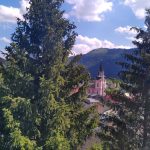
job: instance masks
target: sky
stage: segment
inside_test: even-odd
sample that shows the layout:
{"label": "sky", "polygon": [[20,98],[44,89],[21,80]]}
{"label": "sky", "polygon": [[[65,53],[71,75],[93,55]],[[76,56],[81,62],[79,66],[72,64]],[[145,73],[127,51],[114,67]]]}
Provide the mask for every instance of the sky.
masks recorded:
{"label": "sky", "polygon": [[[76,39],[76,42],[72,50],[74,54],[81,54],[79,53],[85,54],[96,48],[131,48],[135,46],[131,43],[136,35],[137,34],[135,30],[130,30],[131,27],[139,27],[144,29],[146,27],[144,26],[145,10],[146,8],[150,8],[150,0],[66,0],[62,7],[65,11],[64,17],[75,23],[76,27],[77,25],[76,31],[78,35]],[[22,15],[26,12],[26,7],[30,7],[27,0],[0,0],[0,51],[4,51],[5,47],[11,42],[11,34],[15,31],[16,25],[16,17],[22,19]]]}

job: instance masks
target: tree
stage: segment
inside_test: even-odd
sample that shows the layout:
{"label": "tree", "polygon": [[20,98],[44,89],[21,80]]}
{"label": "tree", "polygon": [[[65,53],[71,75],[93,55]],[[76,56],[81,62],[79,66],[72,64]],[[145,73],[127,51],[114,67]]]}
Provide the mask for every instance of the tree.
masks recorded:
{"label": "tree", "polygon": [[[12,43],[6,49],[6,61],[5,65],[2,65],[1,70],[4,80],[4,84],[9,90],[1,97],[2,101],[0,105],[2,111],[0,114],[1,119],[6,117],[6,121],[0,122],[1,130],[0,128],[1,144],[9,146],[2,148],[5,149],[32,149],[32,145],[36,149],[56,149],[60,150],[65,149],[77,149],[93,131],[91,130],[96,127],[97,121],[93,107],[85,109],[83,104],[86,97],[86,90],[88,83],[89,77],[88,73],[84,67],[77,64],[78,56],[71,61],[68,60],[68,57],[74,44],[76,35],[75,30],[75,25],[71,23],[67,19],[63,18],[64,11],[60,10],[63,0],[30,0],[30,8],[28,8],[23,20],[17,19],[17,27],[15,32],[12,36]],[[13,136],[14,140],[11,144],[6,136],[12,133],[16,134]],[[75,86],[79,89],[76,93],[72,93],[72,90]],[[19,145],[18,142],[17,135],[21,138]],[[6,130],[7,124],[13,124]],[[27,148],[23,146],[29,145]]]}
{"label": "tree", "polygon": [[105,115],[104,120],[104,124],[102,124],[102,128],[104,132],[100,133],[107,141],[109,140],[112,149],[118,149],[126,150],[130,149],[134,150],[141,149],[147,150],[150,146],[150,94],[150,65],[150,10],[146,10],[147,15],[145,20],[146,30],[139,28],[131,28],[137,31],[136,40],[132,43],[137,47],[133,51],[127,52],[124,56],[125,61],[117,63],[122,66],[122,70],[119,74],[120,78],[122,81],[120,90],[111,93],[111,98],[115,101],[106,102],[112,109],[115,113],[107,115]]}
{"label": "tree", "polygon": [[101,144],[95,144],[90,148],[87,150],[109,150],[109,147],[103,143],[99,143]]}

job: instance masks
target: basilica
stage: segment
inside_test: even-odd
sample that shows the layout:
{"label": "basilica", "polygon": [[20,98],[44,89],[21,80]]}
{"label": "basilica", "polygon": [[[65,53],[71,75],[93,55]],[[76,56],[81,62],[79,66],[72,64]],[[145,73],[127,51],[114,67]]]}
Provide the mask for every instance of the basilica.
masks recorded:
{"label": "basilica", "polygon": [[87,90],[87,94],[91,96],[98,95],[104,97],[106,94],[105,89],[106,91],[107,86],[105,77],[104,73],[104,69],[103,69],[102,65],[100,65],[98,74],[96,78],[97,79],[92,80],[89,82],[89,86]]}

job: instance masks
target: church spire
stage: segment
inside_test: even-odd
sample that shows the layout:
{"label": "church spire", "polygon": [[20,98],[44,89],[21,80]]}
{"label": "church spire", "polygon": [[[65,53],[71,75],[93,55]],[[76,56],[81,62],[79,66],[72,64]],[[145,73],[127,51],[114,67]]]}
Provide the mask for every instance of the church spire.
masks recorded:
{"label": "church spire", "polygon": [[104,72],[104,70],[102,64],[100,64],[99,71],[100,72]]}
{"label": "church spire", "polygon": [[104,75],[104,71],[103,66],[104,65],[100,64],[99,69],[98,76],[97,74],[97,79],[101,79],[105,77]]}

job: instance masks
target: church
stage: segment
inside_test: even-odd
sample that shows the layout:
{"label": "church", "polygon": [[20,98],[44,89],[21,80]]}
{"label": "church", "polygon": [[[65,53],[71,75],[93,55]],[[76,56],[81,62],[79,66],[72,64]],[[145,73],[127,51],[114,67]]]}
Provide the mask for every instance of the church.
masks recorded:
{"label": "church", "polygon": [[96,78],[97,79],[91,80],[90,80],[88,89],[87,90],[87,94],[91,96],[93,96],[98,95],[103,97],[106,96],[105,89],[106,91],[107,86],[105,77],[104,73],[104,69],[103,69],[102,65],[100,65],[98,74]]}
{"label": "church", "polygon": [[[103,66],[101,65],[100,65],[98,73],[95,79],[91,79],[89,82],[88,87],[86,91],[86,92],[88,96],[89,97],[93,97],[98,96],[105,97],[105,98],[109,96],[107,94],[106,96],[106,91],[108,88],[115,89],[113,88],[118,88],[118,86],[119,88],[118,83],[116,83],[109,79],[106,79],[104,72]],[[79,85],[75,85],[72,89],[70,95],[77,93],[83,85],[84,83],[81,84],[81,82]]]}

